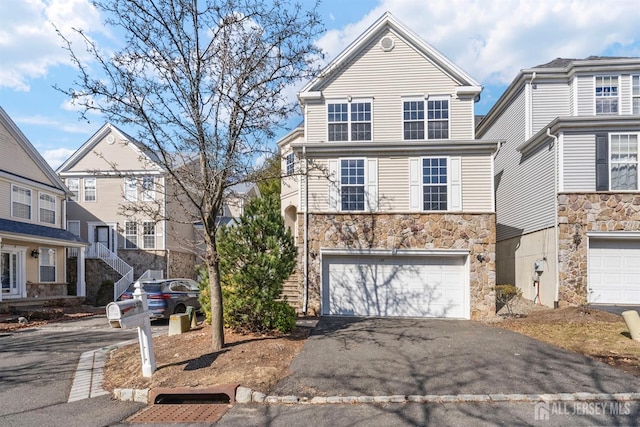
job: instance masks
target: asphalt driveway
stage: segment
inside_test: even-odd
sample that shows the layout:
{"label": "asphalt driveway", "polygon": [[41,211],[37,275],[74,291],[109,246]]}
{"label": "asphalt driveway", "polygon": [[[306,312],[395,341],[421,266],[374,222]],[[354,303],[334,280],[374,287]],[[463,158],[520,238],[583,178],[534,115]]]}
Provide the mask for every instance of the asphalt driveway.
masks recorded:
{"label": "asphalt driveway", "polygon": [[292,374],[278,383],[272,393],[279,395],[315,396],[390,395],[497,394],[579,393],[624,393],[640,391],[640,381],[634,376],[587,357],[552,346],[513,332],[491,327],[478,322],[426,319],[326,318],[321,319],[298,356],[291,365]]}

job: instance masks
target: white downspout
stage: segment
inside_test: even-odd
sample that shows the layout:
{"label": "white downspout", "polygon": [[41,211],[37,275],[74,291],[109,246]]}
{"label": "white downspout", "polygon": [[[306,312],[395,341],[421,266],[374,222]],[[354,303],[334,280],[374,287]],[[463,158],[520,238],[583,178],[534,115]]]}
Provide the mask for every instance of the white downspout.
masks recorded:
{"label": "white downspout", "polygon": [[308,182],[308,161],[306,155],[306,146],[303,146],[303,157],[305,168],[304,173],[305,191],[304,214],[304,221],[303,240],[304,250],[303,248],[304,256],[304,271],[303,300],[303,314],[307,316],[308,304],[308,286],[309,288],[308,271],[309,266],[308,257]]}
{"label": "white downspout", "polygon": [[554,259],[556,269],[555,280],[555,291],[554,308],[558,308],[559,302],[559,276],[560,268],[558,260],[559,260],[559,233],[558,202],[558,195],[559,191],[558,184],[558,153],[559,149],[557,136],[551,134],[550,128],[547,128],[547,136],[548,136],[554,139],[554,223],[555,257],[555,261]]}

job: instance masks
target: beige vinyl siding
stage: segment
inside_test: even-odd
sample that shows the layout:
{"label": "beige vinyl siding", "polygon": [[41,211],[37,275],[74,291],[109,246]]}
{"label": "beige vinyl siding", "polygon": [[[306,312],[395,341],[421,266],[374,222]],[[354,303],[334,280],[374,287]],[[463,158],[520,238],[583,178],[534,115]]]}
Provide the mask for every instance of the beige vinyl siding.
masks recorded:
{"label": "beige vinyl siding", "polygon": [[506,143],[501,148],[496,158],[495,169],[497,237],[498,241],[541,229],[550,226],[555,218],[554,209],[554,151],[549,151],[546,145],[525,158],[515,149],[524,142],[525,98],[523,89],[501,116],[481,137],[488,139],[505,139]]}
{"label": "beige vinyl siding", "polygon": [[54,185],[42,170],[27,153],[21,145],[13,137],[6,127],[0,121],[0,169],[18,176],[30,179],[48,185]]}
{"label": "beige vinyl siding", "polygon": [[0,218],[5,219],[11,219],[11,182],[7,180],[0,178],[0,200],[6,201],[4,203],[0,203]]}
{"label": "beige vinyl siding", "polygon": [[298,203],[299,201],[299,182],[301,178],[300,176],[290,176],[288,177],[284,177],[281,182],[281,203],[282,213],[288,206],[295,206],[299,209]]}
{"label": "beige vinyl siding", "polygon": [[462,193],[462,207],[464,212],[494,212],[494,207],[492,201],[493,182],[492,171],[492,156],[488,154],[484,155],[466,155],[461,157]]}
{"label": "beige vinyl siding", "polygon": [[578,101],[578,110],[577,115],[582,116],[588,116],[595,115],[594,84],[594,77],[591,75],[583,75],[581,76],[577,76]]}
{"label": "beige vinyl siding", "polygon": [[[313,161],[315,167],[310,168],[308,177],[309,205],[309,212],[325,212],[329,211],[329,182],[327,178],[328,168],[328,161],[324,159],[317,159]],[[302,192],[303,208],[304,210],[304,193],[305,189],[304,188],[300,191]]]}
{"label": "beige vinyl siding", "polygon": [[65,172],[103,171],[108,172],[114,171],[114,165],[120,173],[121,172],[147,170],[151,169],[151,165],[140,158],[140,154],[133,148],[133,144],[130,144],[119,138],[117,133],[113,132],[115,139],[114,144],[108,144],[106,136],[91,150],[75,164]]}
{"label": "beige vinyl siding", "polygon": [[546,126],[554,119],[559,116],[566,116],[570,114],[570,104],[569,85],[564,82],[555,82],[551,83],[541,82],[532,91],[533,106],[532,111],[532,121],[533,125],[532,134],[533,135]]}
{"label": "beige vinyl siding", "polygon": [[[402,96],[448,96],[450,101],[450,139],[469,139],[473,137],[473,99],[460,100],[455,97],[455,90],[458,85],[450,77],[397,36],[387,30],[377,36],[356,55],[350,63],[346,64],[313,90],[322,90],[324,100],[354,98],[373,98],[373,137],[375,141],[386,142],[401,141],[403,137],[402,114]],[[307,142],[326,142],[326,104],[310,103],[307,107]],[[387,35],[395,40],[395,48],[388,52],[382,51],[379,46],[380,39]]]}
{"label": "beige vinyl siding", "polygon": [[[123,195],[123,177],[96,177],[97,198],[95,202],[71,202],[67,203],[67,220],[81,220],[81,237],[87,240],[90,240],[87,234],[87,222],[118,223],[120,228],[124,227],[124,222],[131,219],[125,217],[119,214],[119,210],[125,202]],[[156,234],[160,234],[165,233],[160,222],[156,227]],[[163,249],[162,243],[165,238],[157,238],[157,249]],[[120,247],[122,243],[122,236],[118,238]],[[149,219],[141,217],[137,220],[144,221]],[[159,192],[156,192],[156,197],[159,197]],[[123,230],[119,230],[120,235]]]}
{"label": "beige vinyl siding", "polygon": [[576,94],[576,87],[577,83],[575,79],[576,78],[574,78],[570,80],[569,89],[568,102],[569,100],[569,116],[573,116],[577,115],[576,108],[575,98]]}
{"label": "beige vinyl siding", "polygon": [[378,193],[379,209],[380,212],[409,212],[409,158],[405,157],[390,157],[388,158],[379,158],[378,163],[378,171],[379,189]]}
{"label": "beige vinyl siding", "polygon": [[562,167],[563,185],[561,191],[570,192],[594,192],[596,187],[595,164],[595,136],[592,134],[568,134],[564,133],[562,137],[563,163]]}

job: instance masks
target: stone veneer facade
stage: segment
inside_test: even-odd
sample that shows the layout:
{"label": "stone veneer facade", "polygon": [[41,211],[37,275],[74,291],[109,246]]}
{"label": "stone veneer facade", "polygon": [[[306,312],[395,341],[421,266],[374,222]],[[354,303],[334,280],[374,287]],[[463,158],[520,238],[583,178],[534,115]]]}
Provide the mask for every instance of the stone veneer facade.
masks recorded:
{"label": "stone veneer facade", "polygon": [[587,232],[610,232],[623,231],[640,232],[640,194],[616,193],[563,194],[558,195],[559,247],[559,304],[577,305],[587,303],[588,275]]}
{"label": "stone veneer facade", "polygon": [[[469,274],[471,319],[489,318],[495,316],[495,215],[491,213],[483,214],[377,214],[315,214],[309,213],[308,218],[309,281],[308,312],[319,315],[321,299],[321,274],[320,255],[321,249],[333,248],[346,249],[423,249],[429,250],[446,249],[469,250]],[[299,213],[298,220],[297,241],[299,245],[298,259],[299,277],[303,280],[303,253],[304,215]],[[478,260],[478,255],[485,257],[484,261]],[[300,282],[300,296],[304,283]]]}

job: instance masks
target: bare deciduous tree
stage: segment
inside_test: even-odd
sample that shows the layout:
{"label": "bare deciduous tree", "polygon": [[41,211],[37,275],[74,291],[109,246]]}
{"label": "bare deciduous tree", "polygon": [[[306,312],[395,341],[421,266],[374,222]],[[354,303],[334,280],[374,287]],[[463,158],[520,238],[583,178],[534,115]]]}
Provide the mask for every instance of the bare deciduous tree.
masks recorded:
{"label": "bare deciduous tree", "polygon": [[99,0],[93,4],[104,14],[107,24],[124,37],[124,47],[114,52],[104,52],[86,31],[75,29],[83,38],[91,63],[83,61],[85,54],[65,38],[66,46],[80,73],[71,89],[58,88],[82,107],[82,115],[95,110],[109,120],[135,132],[135,137],[147,149],[155,154],[179,192],[190,215],[204,226],[205,261],[209,273],[212,301],[212,346],[215,351],[224,346],[221,292],[216,241],[219,212],[226,192],[232,185],[249,181],[254,174],[256,157],[270,152],[275,133],[297,107],[291,96],[293,85],[314,76],[321,53],[314,43],[323,30],[315,5],[310,11],[284,0]]}

